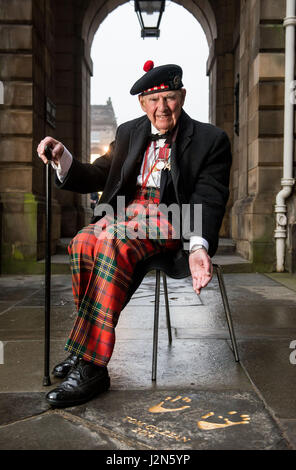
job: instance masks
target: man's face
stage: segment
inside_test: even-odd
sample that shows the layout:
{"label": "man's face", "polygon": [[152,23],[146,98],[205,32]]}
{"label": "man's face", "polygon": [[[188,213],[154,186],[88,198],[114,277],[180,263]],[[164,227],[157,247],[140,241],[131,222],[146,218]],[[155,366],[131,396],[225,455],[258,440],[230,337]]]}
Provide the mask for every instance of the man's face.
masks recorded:
{"label": "man's face", "polygon": [[186,93],[185,89],[163,92],[162,92],[138,97],[143,110],[147,115],[152,124],[160,133],[164,133],[174,128],[180,116],[184,102]]}

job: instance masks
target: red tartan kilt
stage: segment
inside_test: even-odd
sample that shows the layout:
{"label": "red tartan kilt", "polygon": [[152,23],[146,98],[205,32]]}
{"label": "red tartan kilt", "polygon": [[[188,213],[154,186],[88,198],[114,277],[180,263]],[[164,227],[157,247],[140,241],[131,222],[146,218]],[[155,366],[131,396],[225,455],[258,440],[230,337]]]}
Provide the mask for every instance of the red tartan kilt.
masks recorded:
{"label": "red tartan kilt", "polygon": [[[121,218],[106,216],[97,223],[89,225],[79,232],[69,245],[69,251],[71,263],[73,293],[78,315],[69,338],[65,347],[68,351],[73,352],[87,360],[100,365],[106,365],[110,359],[114,348],[115,336],[114,329],[125,301],[127,292],[132,280],[133,273],[137,263],[148,257],[166,250],[175,249],[180,245],[180,240],[174,238],[174,230],[165,217],[159,217],[157,206],[159,202],[159,190],[154,188],[143,189],[139,188],[135,195],[134,201],[128,206],[126,214]],[[152,233],[153,237],[149,238]]]}

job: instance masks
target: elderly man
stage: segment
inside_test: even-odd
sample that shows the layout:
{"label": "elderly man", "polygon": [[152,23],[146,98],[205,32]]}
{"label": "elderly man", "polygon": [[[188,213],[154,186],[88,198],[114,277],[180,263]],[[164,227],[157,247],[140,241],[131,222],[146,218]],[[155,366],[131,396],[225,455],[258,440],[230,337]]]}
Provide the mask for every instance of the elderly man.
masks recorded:
{"label": "elderly man", "polygon": [[[91,224],[78,233],[69,246],[72,274],[73,293],[78,314],[65,348],[71,355],[54,368],[53,374],[66,379],[59,386],[47,394],[47,400],[51,405],[60,407],[73,406],[87,401],[110,386],[107,364],[112,354],[115,340],[115,328],[120,312],[129,300],[135,269],[141,261],[160,253],[170,253],[177,266],[181,261],[189,264],[194,289],[198,295],[212,278],[211,258],[217,249],[219,231],[229,193],[228,187],[231,162],[231,152],[229,140],[225,133],[217,127],[193,120],[182,110],[186,93],[182,83],[182,70],[179,66],[172,64],[155,67],[151,60],[144,65],[145,74],[135,83],[130,92],[138,97],[144,116],[120,125],[109,151],[91,164],[84,164],[75,159],[61,143],[48,136],[39,144],[37,152],[46,164],[45,146],[52,148],[53,165],[56,170],[56,183],[59,188],[82,193],[104,191]],[[177,225],[168,217],[159,217],[160,207],[173,205],[181,210],[182,224]],[[191,230],[196,205],[202,205],[202,217],[198,226]],[[120,196],[125,198],[125,215],[119,214],[117,204]],[[104,213],[107,204],[115,211],[114,217]],[[190,229],[183,231],[185,220]]]}

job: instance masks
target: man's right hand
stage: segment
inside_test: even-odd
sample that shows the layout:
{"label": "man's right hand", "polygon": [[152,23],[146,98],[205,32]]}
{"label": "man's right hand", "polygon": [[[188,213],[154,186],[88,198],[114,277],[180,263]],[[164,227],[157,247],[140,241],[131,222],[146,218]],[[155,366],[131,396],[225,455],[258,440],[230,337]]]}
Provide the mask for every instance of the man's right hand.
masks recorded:
{"label": "man's right hand", "polygon": [[64,150],[64,146],[59,142],[53,138],[51,137],[45,137],[39,144],[37,148],[37,151],[38,155],[43,161],[46,165],[48,162],[48,160],[45,155],[45,149],[46,147],[50,147],[52,151],[52,160],[57,166],[63,154]]}

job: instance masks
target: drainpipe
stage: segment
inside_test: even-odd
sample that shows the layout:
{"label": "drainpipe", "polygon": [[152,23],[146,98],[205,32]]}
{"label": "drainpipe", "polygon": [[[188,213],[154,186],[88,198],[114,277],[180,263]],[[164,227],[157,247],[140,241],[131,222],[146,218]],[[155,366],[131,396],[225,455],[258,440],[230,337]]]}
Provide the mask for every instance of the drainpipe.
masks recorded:
{"label": "drainpipe", "polygon": [[291,91],[295,91],[294,71],[295,61],[295,28],[296,22],[295,11],[296,9],[295,0],[286,0],[286,17],[284,20],[283,25],[286,29],[285,62],[285,99],[284,122],[284,146],[283,169],[283,177],[281,180],[282,190],[277,194],[275,207],[276,221],[275,237],[276,243],[276,272],[283,272],[285,263],[285,253],[287,233],[287,211],[286,200],[291,194],[295,181],[293,177],[293,159],[294,137],[294,108],[295,98],[293,93],[293,99],[291,99]]}

